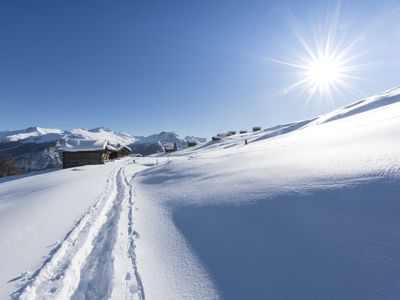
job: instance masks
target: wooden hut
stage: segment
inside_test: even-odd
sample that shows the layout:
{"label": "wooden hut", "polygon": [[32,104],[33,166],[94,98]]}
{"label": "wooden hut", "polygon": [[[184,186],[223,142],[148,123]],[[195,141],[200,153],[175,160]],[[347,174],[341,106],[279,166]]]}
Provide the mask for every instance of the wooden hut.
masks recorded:
{"label": "wooden hut", "polygon": [[173,144],[168,144],[164,145],[164,151],[167,152],[173,152],[178,150],[177,148],[177,144],[176,142]]}
{"label": "wooden hut", "polygon": [[218,136],[213,136],[212,139],[212,141],[218,141],[222,140],[222,137],[217,135]]}
{"label": "wooden hut", "polygon": [[108,145],[106,146],[108,151],[109,151],[109,159],[116,159],[120,156],[119,155],[117,148],[115,148],[115,147],[111,145]]}
{"label": "wooden hut", "polygon": [[124,157],[130,155],[132,152],[131,148],[125,145],[123,146],[121,146],[117,149],[118,157]]}
{"label": "wooden hut", "polygon": [[228,135],[232,136],[230,135],[236,135],[236,131],[228,131]]}
{"label": "wooden hut", "polygon": [[109,155],[110,151],[107,146],[109,145],[107,141],[77,139],[75,140],[70,140],[64,143],[58,150],[62,151],[63,169],[68,168],[86,165],[104,164],[105,161],[109,159]]}
{"label": "wooden hut", "polygon": [[254,126],[256,127],[253,127],[253,132],[260,131],[262,128],[258,126]]}
{"label": "wooden hut", "polygon": [[228,134],[226,133],[219,133],[218,132],[217,137],[219,137],[223,138],[228,136]]}
{"label": "wooden hut", "polygon": [[197,141],[193,140],[187,140],[187,143],[188,147],[193,147],[197,145]]}
{"label": "wooden hut", "polygon": [[240,134],[243,134],[247,133],[247,130],[240,130]]}

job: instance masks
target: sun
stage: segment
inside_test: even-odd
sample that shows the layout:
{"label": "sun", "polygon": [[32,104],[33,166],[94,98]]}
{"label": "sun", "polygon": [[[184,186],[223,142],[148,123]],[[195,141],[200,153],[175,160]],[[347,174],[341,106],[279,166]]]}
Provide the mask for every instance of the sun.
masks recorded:
{"label": "sun", "polygon": [[333,102],[334,94],[340,94],[344,89],[353,90],[350,81],[355,78],[354,71],[357,69],[353,61],[358,57],[350,54],[348,49],[330,48],[331,43],[328,41],[317,45],[313,48],[311,45],[303,44],[305,50],[303,53],[299,53],[297,62],[279,61],[279,63],[288,66],[294,70],[290,72],[294,79],[293,83],[285,88],[286,92],[292,90],[299,88],[308,94],[306,105],[315,96],[326,102]]}
{"label": "sun", "polygon": [[319,88],[328,88],[332,85],[336,84],[341,80],[342,74],[342,68],[340,63],[331,58],[319,58],[318,60],[311,62],[307,68],[307,74],[309,82]]}
{"label": "sun", "polygon": [[322,106],[326,105],[330,108],[334,107],[337,100],[346,97],[348,92],[359,97],[360,92],[356,89],[355,84],[359,81],[364,79],[359,76],[371,66],[365,62],[365,54],[369,52],[361,47],[364,35],[364,33],[354,37],[348,36],[347,32],[340,30],[339,14],[340,6],[337,6],[326,19],[326,24],[319,24],[310,27],[305,30],[295,21],[292,27],[295,39],[291,40],[289,51],[286,59],[281,59],[265,58],[269,61],[282,66],[286,78],[282,77],[284,84],[278,88],[273,95],[287,95],[295,93],[297,98],[305,101],[303,111],[314,99]]}

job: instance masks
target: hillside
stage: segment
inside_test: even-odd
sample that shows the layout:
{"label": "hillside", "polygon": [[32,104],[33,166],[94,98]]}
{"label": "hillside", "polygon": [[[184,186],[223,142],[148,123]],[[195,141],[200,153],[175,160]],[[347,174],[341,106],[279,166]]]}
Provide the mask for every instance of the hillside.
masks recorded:
{"label": "hillside", "polygon": [[0,299],[9,296],[22,299],[146,299],[396,299],[400,293],[400,243],[398,237],[400,230],[399,208],[400,172],[400,89],[398,88],[357,102],[317,118],[277,126],[253,133],[237,134],[170,154],[159,154],[145,158],[129,158],[99,166],[88,166],[56,171],[34,176],[0,180],[0,244],[6,246],[0,248]]}

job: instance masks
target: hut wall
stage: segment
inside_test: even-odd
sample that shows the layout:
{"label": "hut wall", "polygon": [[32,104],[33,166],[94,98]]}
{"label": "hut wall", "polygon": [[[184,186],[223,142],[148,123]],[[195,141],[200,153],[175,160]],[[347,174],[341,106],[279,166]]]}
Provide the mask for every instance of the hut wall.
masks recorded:
{"label": "hut wall", "polygon": [[107,152],[103,151],[93,151],[71,152],[65,152],[67,151],[63,152],[63,169],[68,168],[86,165],[89,165],[104,164],[104,161],[108,159],[108,155]]}
{"label": "hut wall", "polygon": [[213,136],[212,139],[212,141],[217,141],[222,140],[222,137],[220,136]]}
{"label": "hut wall", "polygon": [[109,154],[109,159],[114,159],[118,158],[119,154],[117,151],[110,151]]}
{"label": "hut wall", "polygon": [[131,154],[131,150],[130,152],[129,149],[125,148],[122,148],[118,150],[118,157],[123,157],[128,155]]}

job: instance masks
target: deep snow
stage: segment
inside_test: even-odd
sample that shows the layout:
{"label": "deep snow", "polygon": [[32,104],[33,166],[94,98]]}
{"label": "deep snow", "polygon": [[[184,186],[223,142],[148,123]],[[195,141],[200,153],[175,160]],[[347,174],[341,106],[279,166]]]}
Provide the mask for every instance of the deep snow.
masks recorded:
{"label": "deep snow", "polygon": [[[136,216],[137,229],[141,237],[137,243],[139,267],[147,297],[153,299],[212,298],[241,299],[396,299],[400,293],[400,219],[398,215],[400,184],[400,110],[399,95],[396,102],[352,115],[339,115],[343,110],[339,109],[336,122],[305,123],[303,128],[270,137],[271,131],[225,138],[222,142],[210,143],[189,153],[171,159],[167,164],[143,171],[135,179],[139,212]],[[244,137],[251,141],[244,146]]]}
{"label": "deep snow", "polygon": [[398,88],[337,110],[319,118],[277,126],[263,131],[227,137],[219,142],[211,142],[171,154],[137,159],[135,163],[132,158],[99,166],[84,167],[47,173],[0,183],[0,240],[1,246],[0,299],[12,294],[16,298],[80,298],[192,299],[396,299],[400,293],[400,220],[398,216],[400,184],[400,89]]}

